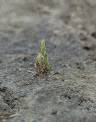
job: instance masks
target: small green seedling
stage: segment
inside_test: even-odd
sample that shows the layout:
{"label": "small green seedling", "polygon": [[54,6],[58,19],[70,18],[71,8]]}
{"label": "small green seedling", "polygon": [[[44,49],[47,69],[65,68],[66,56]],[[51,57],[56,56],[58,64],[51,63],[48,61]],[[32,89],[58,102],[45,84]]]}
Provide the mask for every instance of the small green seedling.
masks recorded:
{"label": "small green seedling", "polygon": [[45,40],[42,40],[40,43],[40,51],[37,56],[35,61],[35,65],[38,76],[40,74],[44,74],[50,71],[51,67],[49,64],[48,58],[46,50],[46,47]]}

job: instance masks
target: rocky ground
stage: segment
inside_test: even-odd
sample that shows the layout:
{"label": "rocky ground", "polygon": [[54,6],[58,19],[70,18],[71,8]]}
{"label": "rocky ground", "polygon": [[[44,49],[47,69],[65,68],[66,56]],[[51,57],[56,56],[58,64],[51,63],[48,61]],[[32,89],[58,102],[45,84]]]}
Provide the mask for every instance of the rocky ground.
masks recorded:
{"label": "rocky ground", "polygon": [[[50,0],[52,1],[44,0],[0,0],[0,122],[96,122],[96,54],[96,2],[95,0]],[[52,70],[49,75],[42,77],[36,77],[36,72],[34,66],[35,58],[39,50],[39,44],[41,39],[45,39],[47,44],[47,50]]]}

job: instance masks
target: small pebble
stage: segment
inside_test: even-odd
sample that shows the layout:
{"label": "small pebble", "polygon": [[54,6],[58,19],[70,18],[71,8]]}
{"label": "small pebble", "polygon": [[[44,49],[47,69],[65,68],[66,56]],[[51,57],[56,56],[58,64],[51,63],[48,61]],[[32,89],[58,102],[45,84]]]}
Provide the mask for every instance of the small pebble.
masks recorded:
{"label": "small pebble", "polygon": [[58,114],[57,113],[57,110],[52,110],[51,114],[54,115]]}

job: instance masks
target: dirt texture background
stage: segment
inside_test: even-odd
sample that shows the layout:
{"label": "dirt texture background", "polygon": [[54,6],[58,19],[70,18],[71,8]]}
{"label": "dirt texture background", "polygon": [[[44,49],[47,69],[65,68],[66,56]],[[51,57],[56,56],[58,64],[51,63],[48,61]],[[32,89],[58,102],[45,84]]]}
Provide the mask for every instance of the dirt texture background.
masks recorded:
{"label": "dirt texture background", "polygon": [[[96,0],[0,0],[0,122],[96,122]],[[41,38],[46,40],[48,54],[50,63],[52,67],[50,74],[44,77],[36,77],[36,72],[34,66],[35,58],[39,50],[39,45]]]}

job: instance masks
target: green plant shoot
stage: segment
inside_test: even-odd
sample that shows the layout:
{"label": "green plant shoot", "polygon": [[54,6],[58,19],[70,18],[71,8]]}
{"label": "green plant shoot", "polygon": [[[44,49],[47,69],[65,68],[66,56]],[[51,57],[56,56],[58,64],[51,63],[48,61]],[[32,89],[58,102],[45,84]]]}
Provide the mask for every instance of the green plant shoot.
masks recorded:
{"label": "green plant shoot", "polygon": [[46,73],[50,71],[51,67],[49,64],[48,57],[46,49],[46,45],[45,40],[42,40],[40,43],[40,51],[37,56],[36,59],[35,64],[37,72],[37,74],[41,74]]}

